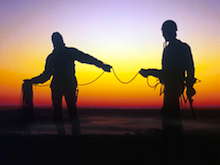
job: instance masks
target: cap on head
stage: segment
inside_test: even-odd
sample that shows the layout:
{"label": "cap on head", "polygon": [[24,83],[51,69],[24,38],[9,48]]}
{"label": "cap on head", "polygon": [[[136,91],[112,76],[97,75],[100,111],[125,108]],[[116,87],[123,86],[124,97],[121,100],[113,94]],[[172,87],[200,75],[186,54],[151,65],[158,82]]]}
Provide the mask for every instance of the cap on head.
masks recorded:
{"label": "cap on head", "polygon": [[176,33],[177,29],[177,26],[175,22],[171,20],[168,20],[164,22],[162,26],[161,30],[166,31],[175,31]]}
{"label": "cap on head", "polygon": [[54,32],[52,35],[52,40],[54,47],[60,47],[65,45],[63,41],[63,39],[62,35],[58,32]]}

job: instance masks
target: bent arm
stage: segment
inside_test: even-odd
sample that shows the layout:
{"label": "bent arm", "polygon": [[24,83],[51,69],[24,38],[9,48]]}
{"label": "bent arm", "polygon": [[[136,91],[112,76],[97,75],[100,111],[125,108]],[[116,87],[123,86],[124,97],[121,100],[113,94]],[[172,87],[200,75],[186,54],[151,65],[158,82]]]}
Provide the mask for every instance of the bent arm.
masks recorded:
{"label": "bent arm", "polygon": [[188,87],[192,87],[196,80],[194,76],[195,72],[194,63],[190,47],[188,47],[188,52],[187,67],[186,66],[187,75],[186,79],[187,85]]}
{"label": "bent arm", "polygon": [[31,83],[35,84],[42,83],[43,83],[50,79],[51,75],[52,75],[53,69],[49,60],[49,56],[46,61],[45,68],[46,69],[42,72],[43,73],[38,76],[31,79]]}
{"label": "bent arm", "polygon": [[191,99],[196,93],[195,88],[194,90],[193,86],[196,81],[196,78],[194,76],[195,71],[193,59],[190,47],[188,45],[188,53],[187,66],[186,70],[187,72],[186,83],[187,89],[186,93],[188,98],[189,98],[190,102],[191,101],[193,100]]}

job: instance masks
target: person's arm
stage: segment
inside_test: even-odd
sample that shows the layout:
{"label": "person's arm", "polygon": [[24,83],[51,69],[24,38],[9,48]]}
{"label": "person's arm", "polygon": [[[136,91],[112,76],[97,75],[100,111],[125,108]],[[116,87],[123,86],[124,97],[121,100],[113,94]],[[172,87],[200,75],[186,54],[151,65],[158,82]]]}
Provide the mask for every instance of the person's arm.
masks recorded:
{"label": "person's arm", "polygon": [[186,69],[187,73],[186,82],[188,87],[192,87],[196,80],[194,76],[195,72],[193,57],[191,51],[190,47],[188,45],[187,48],[187,56],[188,54],[186,61],[187,59],[186,63],[187,61]]}
{"label": "person's arm", "polygon": [[95,65],[96,66],[103,69],[105,71],[110,72],[110,69],[113,67],[107,64],[105,64],[101,61],[95,58],[88,54],[86,54],[76,49],[74,50],[77,51],[77,56],[76,60],[82,63],[91,64]]}
{"label": "person's arm", "polygon": [[144,77],[148,77],[149,75],[149,70],[147,69],[143,69],[143,68],[138,72]]}
{"label": "person's arm", "polygon": [[36,77],[34,77],[31,79],[25,79],[24,82],[28,82],[34,84],[43,83],[50,79],[51,75],[52,75],[53,69],[49,60],[50,55],[49,57],[48,55],[45,66],[45,70],[40,75]]}
{"label": "person's arm", "polygon": [[[143,69],[143,68],[138,72],[144,77],[153,76],[160,79],[161,83],[163,78],[162,75],[162,70],[154,69]],[[163,59],[164,57],[162,59],[162,68],[163,66]],[[164,52],[163,55],[164,56]]]}
{"label": "person's arm", "polygon": [[194,76],[195,72],[194,63],[190,47],[187,44],[187,56],[188,54],[186,61],[187,59],[186,63],[187,62],[186,68],[187,74],[186,80],[187,92],[186,90],[187,96],[190,100],[196,93],[195,88],[194,90],[193,86],[196,81],[196,80]]}

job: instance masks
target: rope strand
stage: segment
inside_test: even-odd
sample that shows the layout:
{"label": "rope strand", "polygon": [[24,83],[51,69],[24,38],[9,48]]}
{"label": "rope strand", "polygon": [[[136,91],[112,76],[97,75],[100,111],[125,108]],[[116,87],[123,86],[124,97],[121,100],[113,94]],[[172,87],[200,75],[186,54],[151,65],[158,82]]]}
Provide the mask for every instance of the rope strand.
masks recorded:
{"label": "rope strand", "polygon": [[[123,84],[128,84],[132,82],[137,76],[139,73],[138,71],[135,76],[130,80],[127,82],[121,81],[116,74],[114,69],[112,67],[112,70],[117,80]],[[99,79],[105,72],[104,70],[99,76],[90,82],[82,84],[78,84],[78,86],[85,86],[91,84]],[[35,87],[43,87],[50,86],[50,84],[45,84],[47,85],[35,85]]]}
{"label": "rope strand", "polygon": [[[106,71],[103,71],[98,77],[90,82],[82,84],[78,84],[78,86],[85,86],[90,84],[94,82],[100,78],[104,73]],[[35,85],[35,87],[43,87],[50,86],[50,84],[45,84],[47,85]]]}
{"label": "rope strand", "polygon": [[105,71],[103,71],[97,78],[92,81],[88,83],[82,84],[78,84],[78,86],[85,86],[91,84],[97,80],[103,75]]}
{"label": "rope strand", "polygon": [[[150,88],[154,88],[155,91],[156,88],[158,84],[159,86],[160,83],[155,84],[157,85],[152,86],[149,84],[149,77],[147,77],[147,83]],[[158,80],[157,79],[157,81],[158,81]]]}
{"label": "rope strand", "polygon": [[134,80],[137,76],[139,73],[139,71],[130,81],[126,82],[121,81],[116,74],[113,68],[112,69],[114,74],[118,81],[122,83],[123,84],[128,84]]}

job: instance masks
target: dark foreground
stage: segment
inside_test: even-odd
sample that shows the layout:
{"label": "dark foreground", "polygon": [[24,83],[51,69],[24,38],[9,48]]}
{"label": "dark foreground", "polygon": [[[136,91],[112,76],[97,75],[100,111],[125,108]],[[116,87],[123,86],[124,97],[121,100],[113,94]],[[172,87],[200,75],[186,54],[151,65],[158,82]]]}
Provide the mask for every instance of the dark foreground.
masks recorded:
{"label": "dark foreground", "polygon": [[206,130],[186,131],[184,135],[181,139],[170,141],[166,139],[161,130],[156,129],[132,135],[128,134],[122,135],[81,135],[78,137],[74,137],[70,135],[63,136],[53,135],[32,135],[10,134],[1,134],[0,145],[0,161],[2,165],[9,164],[57,164],[80,164],[84,165],[93,164],[127,164],[137,165],[142,164],[164,164],[166,163],[179,165],[182,164],[207,164],[211,165],[220,163],[219,158],[220,154],[219,149],[220,143],[219,130],[215,129],[211,130]]}
{"label": "dark foreground", "polygon": [[107,110],[87,109],[79,109],[78,113],[81,123],[80,127],[82,131],[80,137],[74,137],[70,135],[70,126],[67,113],[64,109],[63,114],[67,135],[61,136],[56,135],[56,129],[49,109],[35,109],[34,115],[36,120],[30,126],[30,134],[25,134],[19,126],[21,120],[19,109],[9,110],[0,108],[0,165],[25,165],[23,164],[38,165],[60,164],[83,165],[97,164],[106,165],[121,164],[125,165],[154,164],[158,165],[163,164],[187,165],[190,164],[204,164],[211,165],[220,164],[220,124],[219,126],[220,113],[219,109],[211,110],[196,110],[196,120],[192,119],[191,111],[187,110],[181,110],[181,115],[184,128],[184,135],[180,138],[166,137],[161,130],[160,110],[123,110],[111,109]]}

